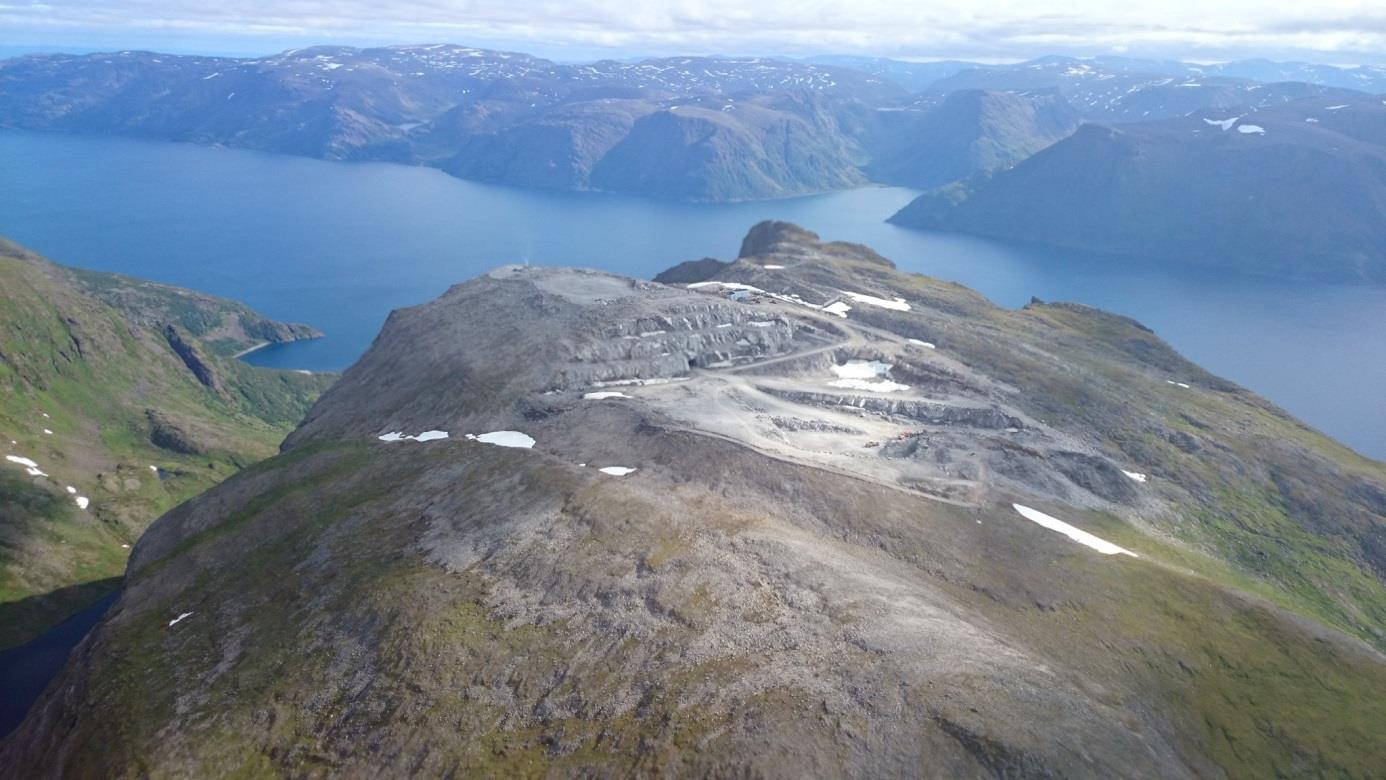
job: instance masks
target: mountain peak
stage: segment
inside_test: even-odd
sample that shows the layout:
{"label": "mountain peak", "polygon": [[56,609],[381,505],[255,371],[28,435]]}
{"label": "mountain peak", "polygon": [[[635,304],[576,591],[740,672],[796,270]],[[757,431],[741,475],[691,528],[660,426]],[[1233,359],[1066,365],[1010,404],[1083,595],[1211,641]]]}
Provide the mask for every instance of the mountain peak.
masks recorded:
{"label": "mountain peak", "polygon": [[797,244],[816,244],[821,240],[817,234],[793,223],[774,220],[767,220],[754,225],[743,240],[738,258],[747,258],[771,254],[782,244],[790,243]]}

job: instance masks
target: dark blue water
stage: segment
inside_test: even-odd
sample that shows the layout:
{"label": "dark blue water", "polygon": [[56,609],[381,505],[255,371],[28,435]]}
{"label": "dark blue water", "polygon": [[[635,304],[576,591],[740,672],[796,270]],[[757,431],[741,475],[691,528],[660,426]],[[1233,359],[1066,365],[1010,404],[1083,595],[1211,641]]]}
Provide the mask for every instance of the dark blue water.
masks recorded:
{"label": "dark blue water", "polygon": [[26,644],[0,652],[0,739],[19,725],[30,707],[53,677],[61,670],[71,651],[97,623],[118,597],[119,590],[110,594]]}
{"label": "dark blue water", "polygon": [[647,277],[679,261],[705,256],[733,258],[748,227],[765,218],[789,219],[830,238],[865,242],[908,269],[962,282],[1003,305],[1019,306],[1032,297],[1083,302],[1136,317],[1201,365],[1263,394],[1310,423],[1376,458],[1386,458],[1386,289],[1286,282],[1192,271],[901,229],[882,221],[916,194],[901,188],[873,188],[784,201],[709,206],[658,202],[629,197],[540,192],[459,181],[434,170],[384,164],[334,163],[232,150],[115,139],[0,132],[0,232],[60,262],[161,280],[243,300],[271,317],[310,323],[330,334],[321,341],[268,348],[248,358],[261,365],[324,370],[345,368],[364,350],[391,309],[422,302],[489,267],[516,262],[582,265]]}

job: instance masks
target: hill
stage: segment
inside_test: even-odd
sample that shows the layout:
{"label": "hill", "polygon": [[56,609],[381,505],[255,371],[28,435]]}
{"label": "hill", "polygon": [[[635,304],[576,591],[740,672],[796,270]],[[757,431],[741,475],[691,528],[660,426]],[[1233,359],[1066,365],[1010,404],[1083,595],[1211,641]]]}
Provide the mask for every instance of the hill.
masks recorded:
{"label": "hill", "polygon": [[135,546],[120,599],[18,731],[0,747],[4,775],[601,775],[1241,777],[1373,774],[1386,743],[1386,466],[1357,456],[1249,392],[1192,366],[1137,322],[1079,305],[1037,303],[1014,312],[956,285],[902,272],[865,246],[826,242],[798,227],[766,222],[750,231],[737,262],[685,264],[679,287],[572,269],[503,267],[390,317],[370,351],[319,399],[278,456],[253,466],[162,517]]}
{"label": "hill", "polygon": [[924,189],[929,189],[977,174],[1011,166],[1072,133],[1080,122],[1076,111],[1053,89],[1018,94],[975,90],[962,90],[952,93],[936,105],[921,110],[886,114],[885,122],[894,119],[865,170],[873,180]]}
{"label": "hill", "polygon": [[1230,114],[1206,112],[1163,122],[1107,127],[1092,125],[1009,169],[925,194],[891,218],[898,224],[1127,255],[1230,268],[1256,273],[1346,281],[1386,282],[1386,110],[1381,101],[1375,98],[1341,103],[1317,98],[1254,111],[1246,109]]}

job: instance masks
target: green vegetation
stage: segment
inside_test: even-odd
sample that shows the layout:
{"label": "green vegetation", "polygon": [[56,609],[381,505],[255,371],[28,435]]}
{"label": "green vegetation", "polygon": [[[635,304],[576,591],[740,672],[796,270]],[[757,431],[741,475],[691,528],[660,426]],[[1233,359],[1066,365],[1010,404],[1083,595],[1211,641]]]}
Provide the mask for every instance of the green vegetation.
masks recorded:
{"label": "green vegetation", "polygon": [[[208,364],[220,379],[220,388],[206,387],[171,349],[160,328],[169,316],[201,334],[239,330],[242,323],[267,322],[238,304],[112,275],[73,271],[53,265],[13,245],[0,243],[0,436],[6,453],[35,460],[49,477],[34,479],[12,464],[0,463],[0,649],[24,642],[114,587],[133,543],[154,518],[248,465],[275,452],[279,443],[332,377],[259,369],[229,359],[211,358]],[[87,510],[79,509],[67,486],[91,501]],[[101,283],[100,294],[123,303],[115,309],[92,296]]]}
{"label": "green vegetation", "polygon": [[78,269],[65,269],[69,277],[81,291],[120,311],[133,322],[144,324],[176,324],[218,355],[229,356],[261,344],[319,337],[322,333],[306,325],[281,323],[262,317],[244,304],[180,288],[118,274]]}

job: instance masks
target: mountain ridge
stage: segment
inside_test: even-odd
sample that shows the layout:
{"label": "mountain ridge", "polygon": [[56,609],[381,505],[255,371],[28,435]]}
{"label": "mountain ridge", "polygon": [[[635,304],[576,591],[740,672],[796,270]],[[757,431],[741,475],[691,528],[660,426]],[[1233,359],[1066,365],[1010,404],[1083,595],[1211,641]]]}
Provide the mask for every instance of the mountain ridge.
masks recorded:
{"label": "mountain ridge", "polygon": [[[112,134],[204,144],[216,144],[335,160],[371,160],[434,166],[458,177],[530,187],[626,193],[696,202],[724,202],[786,197],[855,187],[872,180],[927,187],[1014,164],[1068,134],[1079,120],[1118,122],[1174,117],[1198,110],[1269,106],[1315,96],[1360,97],[1360,92],[1309,83],[1263,83],[1217,76],[1200,81],[1140,71],[1130,62],[1044,58],[1014,66],[974,67],[833,59],[812,62],[742,57],[672,57],[566,65],[519,53],[437,44],[365,48],[320,45],[252,59],[128,52],[75,55],[29,55],[0,61],[0,126],[34,130]],[[979,108],[950,93],[974,94],[979,89],[988,94]],[[909,89],[938,74],[923,93]]]}

